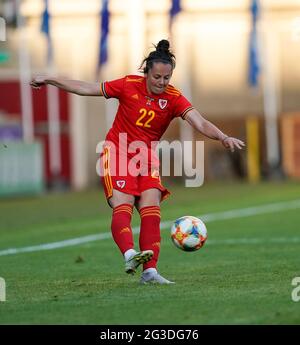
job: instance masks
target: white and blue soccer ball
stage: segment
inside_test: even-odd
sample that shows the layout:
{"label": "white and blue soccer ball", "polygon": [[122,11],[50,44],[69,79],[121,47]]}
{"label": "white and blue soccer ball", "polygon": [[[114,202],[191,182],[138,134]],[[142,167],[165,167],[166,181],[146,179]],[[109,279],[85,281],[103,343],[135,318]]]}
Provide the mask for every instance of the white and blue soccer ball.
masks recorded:
{"label": "white and blue soccer ball", "polygon": [[207,238],[207,230],[205,225],[202,220],[196,217],[190,216],[184,216],[175,220],[171,228],[171,239],[175,246],[184,251],[195,251],[201,248],[204,244]]}

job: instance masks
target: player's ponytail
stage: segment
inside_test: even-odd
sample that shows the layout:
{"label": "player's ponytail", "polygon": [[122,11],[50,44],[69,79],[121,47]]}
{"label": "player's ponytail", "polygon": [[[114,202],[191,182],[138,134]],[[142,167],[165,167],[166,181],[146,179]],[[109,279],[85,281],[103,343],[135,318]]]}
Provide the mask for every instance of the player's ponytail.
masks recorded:
{"label": "player's ponytail", "polygon": [[168,40],[162,39],[164,40],[159,41],[157,45],[153,45],[156,49],[149,54],[142,62],[140,68],[140,70],[142,70],[144,74],[147,74],[149,70],[153,67],[153,63],[158,62],[160,62],[171,65],[173,70],[175,67],[175,56],[170,50],[170,44]]}

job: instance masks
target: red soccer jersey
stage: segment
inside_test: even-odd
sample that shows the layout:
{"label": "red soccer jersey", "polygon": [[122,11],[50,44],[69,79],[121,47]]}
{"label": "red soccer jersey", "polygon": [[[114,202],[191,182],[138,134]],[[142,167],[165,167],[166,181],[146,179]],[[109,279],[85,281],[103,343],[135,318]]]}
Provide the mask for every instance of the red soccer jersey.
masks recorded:
{"label": "red soccer jersey", "polygon": [[155,142],[159,141],[161,137],[173,119],[180,116],[184,119],[187,112],[193,108],[191,104],[177,89],[169,84],[163,93],[157,95],[148,93],[146,85],[146,78],[142,76],[132,75],[128,75],[123,78],[112,81],[107,81],[101,84],[101,90],[105,98],[117,98],[119,101],[119,107],[113,124],[105,139],[112,142],[118,146],[119,133],[127,133],[127,143],[129,144],[134,141],[142,141],[146,144],[148,148],[151,148],[151,142]]}

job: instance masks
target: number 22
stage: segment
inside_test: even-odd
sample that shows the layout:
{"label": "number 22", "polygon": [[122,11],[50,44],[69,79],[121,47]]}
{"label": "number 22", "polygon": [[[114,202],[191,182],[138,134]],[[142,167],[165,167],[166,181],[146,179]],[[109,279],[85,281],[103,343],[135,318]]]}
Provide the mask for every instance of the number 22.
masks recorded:
{"label": "number 22", "polygon": [[[155,115],[155,112],[152,110],[148,111],[144,108],[141,108],[139,112],[141,115],[136,122],[136,125],[139,126],[149,128],[151,128],[150,122],[154,119]],[[148,114],[149,118],[147,121],[143,122],[142,121]]]}

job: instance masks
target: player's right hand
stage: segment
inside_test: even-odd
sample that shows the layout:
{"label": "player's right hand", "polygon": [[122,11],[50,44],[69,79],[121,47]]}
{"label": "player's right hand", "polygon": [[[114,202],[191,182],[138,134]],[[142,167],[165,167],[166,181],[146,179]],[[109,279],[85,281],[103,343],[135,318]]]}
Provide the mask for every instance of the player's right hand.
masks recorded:
{"label": "player's right hand", "polygon": [[30,84],[33,88],[40,89],[42,85],[46,85],[46,81],[47,77],[45,76],[35,76],[37,77],[33,78],[31,82],[30,83]]}

